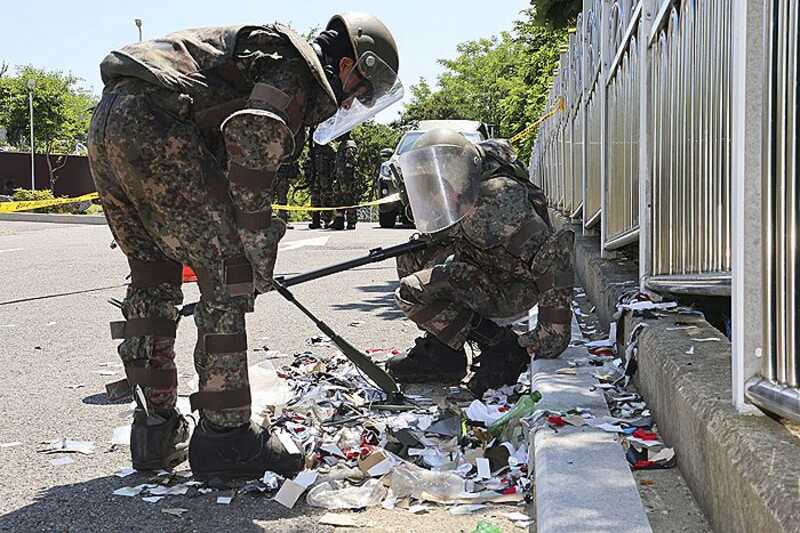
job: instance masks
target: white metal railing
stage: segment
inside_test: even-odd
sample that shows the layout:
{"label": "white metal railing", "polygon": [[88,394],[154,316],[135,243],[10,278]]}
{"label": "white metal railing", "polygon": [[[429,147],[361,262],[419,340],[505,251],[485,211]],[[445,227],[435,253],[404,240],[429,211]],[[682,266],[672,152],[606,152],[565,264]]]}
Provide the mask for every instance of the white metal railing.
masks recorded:
{"label": "white metal railing", "polygon": [[684,0],[679,4],[670,4],[657,20],[650,35],[651,95],[650,104],[652,127],[649,134],[652,150],[652,171],[651,269],[648,283],[651,287],[683,292],[728,292],[731,266],[730,215],[731,174],[730,155],[731,121],[731,86],[732,40],[730,36],[733,0],[706,1]]}
{"label": "white metal railing", "polygon": [[[540,127],[531,156],[532,176],[549,194],[551,206],[571,217],[582,215],[583,227],[589,231],[599,227],[604,250],[609,251],[642,241],[644,247],[646,284],[655,290],[730,295],[731,261],[731,112],[732,18],[734,0],[596,0],[588,3],[562,61],[548,101],[550,106],[564,97],[568,109]],[[640,216],[640,198],[649,211]],[[648,15],[644,23],[645,5]]]}
{"label": "white metal railing", "polygon": [[800,222],[800,175],[797,164],[800,117],[798,87],[800,68],[798,61],[798,40],[800,36],[800,8],[795,0],[770,0],[765,2],[764,77],[766,81],[763,104],[761,199],[762,217],[762,341],[764,349],[759,373],[747,382],[746,396],[750,401],[790,419],[800,421],[800,359],[797,352],[800,347],[799,279],[798,228]]}

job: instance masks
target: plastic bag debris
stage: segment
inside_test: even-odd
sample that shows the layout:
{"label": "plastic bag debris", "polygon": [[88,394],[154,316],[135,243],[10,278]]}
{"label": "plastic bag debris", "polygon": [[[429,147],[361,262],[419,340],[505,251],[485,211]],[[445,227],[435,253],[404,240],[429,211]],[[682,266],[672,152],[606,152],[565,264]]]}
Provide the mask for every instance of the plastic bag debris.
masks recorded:
{"label": "plastic bag debris", "polygon": [[360,486],[352,486],[339,481],[331,481],[320,484],[311,489],[306,498],[307,503],[312,506],[333,510],[338,509],[359,509],[379,505],[387,494],[387,490],[378,479],[371,479]]}
{"label": "plastic bag debris", "polygon": [[365,527],[365,526],[356,521],[353,517],[347,515],[331,513],[326,513],[319,518],[319,525],[328,525],[336,527],[347,527],[354,528]]}
{"label": "plastic bag debris", "polygon": [[460,505],[454,506],[449,509],[449,514],[456,516],[471,514],[482,509],[485,509],[487,506],[483,504],[469,504],[467,505]]}
{"label": "plastic bag debris", "polygon": [[410,496],[422,501],[426,496],[445,501],[457,499],[464,493],[465,485],[465,480],[456,474],[449,472],[439,472],[427,470],[405,462],[396,466],[391,475],[390,482],[393,493],[400,498]]}
{"label": "plastic bag debris", "polygon": [[56,466],[63,466],[69,464],[74,463],[74,460],[72,458],[64,456],[65,457],[61,457],[54,459],[53,458],[50,462],[51,465]]}
{"label": "plastic bag debris", "polygon": [[63,438],[58,439],[47,442],[47,446],[43,449],[38,451],[46,453],[70,453],[93,454],[95,450],[95,445],[93,441],[82,441]]}
{"label": "plastic bag debris", "polygon": [[188,509],[184,508],[165,508],[161,509],[162,513],[178,517],[182,517],[185,513],[189,511]]}
{"label": "plastic bag debris", "polygon": [[128,467],[120,469],[116,473],[115,471],[115,476],[122,478],[127,477],[137,472],[135,469]]}
{"label": "plastic bag debris", "polygon": [[476,526],[472,533],[503,533],[501,528],[494,524],[490,522],[481,520]]}

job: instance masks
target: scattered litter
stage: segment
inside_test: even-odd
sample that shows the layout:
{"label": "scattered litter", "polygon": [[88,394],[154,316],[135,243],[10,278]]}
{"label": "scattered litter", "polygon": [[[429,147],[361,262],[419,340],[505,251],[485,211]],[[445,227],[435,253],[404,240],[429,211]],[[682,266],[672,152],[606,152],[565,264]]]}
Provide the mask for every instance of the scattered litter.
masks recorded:
{"label": "scattered litter", "polygon": [[328,525],[336,527],[348,527],[355,528],[364,527],[356,521],[353,517],[344,514],[326,513],[319,518],[319,524],[324,525]]}
{"label": "scattered litter", "polygon": [[48,445],[43,449],[38,451],[46,453],[68,453],[93,454],[95,450],[95,445],[93,441],[83,441],[61,438],[44,443]]}
{"label": "scattered litter", "polygon": [[116,472],[115,473],[116,476],[122,478],[127,477],[137,472],[135,469],[128,467],[120,469]]}
{"label": "scattered litter", "polygon": [[93,370],[92,373],[102,376],[113,376],[118,374],[118,372],[117,371],[109,370]]}
{"label": "scattered litter", "polygon": [[308,494],[306,498],[307,503],[312,506],[325,508],[330,510],[341,509],[356,509],[378,505],[387,496],[387,490],[378,479],[371,479],[360,486],[351,486],[339,481],[329,481],[316,486]]}
{"label": "scattered litter", "polygon": [[526,514],[519,512],[509,512],[507,513],[501,513],[501,515],[509,520],[514,522],[521,521],[528,521],[532,519]]}
{"label": "scattered litter", "polygon": [[307,488],[314,484],[318,477],[318,472],[311,470],[304,470],[295,476],[294,482],[303,487]]}
{"label": "scattered litter", "polygon": [[501,528],[494,524],[490,522],[481,520],[476,526],[472,533],[503,533]]}
{"label": "scattered litter", "polygon": [[299,498],[305,491],[307,487],[292,480],[286,479],[274,499],[280,504],[289,509],[293,508]]}
{"label": "scattered litter", "polygon": [[160,510],[162,513],[178,517],[182,517],[184,513],[185,515],[189,510],[185,508],[164,508]]}
{"label": "scattered litter", "polygon": [[409,512],[413,514],[419,514],[426,513],[432,509],[432,507],[427,505],[417,504],[413,505],[411,505],[408,509]]}
{"label": "scattered litter", "polygon": [[161,496],[149,496],[147,497],[143,497],[142,500],[143,501],[150,503],[156,503],[165,497]]}
{"label": "scattered litter", "polygon": [[478,475],[478,479],[487,479],[491,478],[491,471],[489,459],[483,458],[476,458],[476,463]]}
{"label": "scattered litter", "polygon": [[71,457],[63,456],[65,457],[61,457],[54,459],[53,458],[50,462],[51,465],[56,466],[60,466],[69,464],[74,463],[74,461]]}
{"label": "scattered litter", "polygon": [[150,488],[147,490],[149,494],[156,496],[168,496],[183,495],[188,494],[189,486],[185,484],[179,484],[171,486],[159,485],[153,488]]}
{"label": "scattered litter", "polygon": [[218,496],[216,499],[216,503],[222,505],[230,505],[233,500],[233,496]]}
{"label": "scattered litter", "polygon": [[18,446],[22,445],[22,442],[16,441],[12,442],[4,443],[0,443],[0,448],[9,448]]}
{"label": "scattered litter", "polygon": [[707,338],[691,338],[690,340],[694,341],[695,342],[712,342],[721,341],[721,339],[717,337],[709,337]]}
{"label": "scattered litter", "polygon": [[695,346],[693,345],[684,353],[687,355],[695,355]]}
{"label": "scattered litter", "polygon": [[488,506],[481,504],[472,504],[470,505],[458,505],[450,508],[449,513],[454,516],[457,516],[471,514],[482,509],[486,508]]}
{"label": "scattered litter", "polygon": [[112,494],[119,496],[131,497],[135,497],[141,494],[145,489],[152,488],[156,487],[156,485],[150,484],[142,484],[135,486],[128,486],[124,487],[114,490]]}

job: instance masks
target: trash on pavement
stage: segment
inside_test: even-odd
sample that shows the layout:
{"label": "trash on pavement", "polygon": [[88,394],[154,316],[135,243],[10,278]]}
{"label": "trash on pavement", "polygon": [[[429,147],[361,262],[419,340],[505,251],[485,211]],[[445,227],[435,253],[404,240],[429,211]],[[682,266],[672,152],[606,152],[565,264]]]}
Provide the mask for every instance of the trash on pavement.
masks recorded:
{"label": "trash on pavement", "polygon": [[184,508],[162,508],[161,511],[162,513],[178,517],[182,517],[185,513],[189,511],[188,509]]}
{"label": "trash on pavement", "polygon": [[387,490],[378,479],[371,479],[360,486],[352,486],[341,481],[329,481],[316,486],[310,490],[305,500],[311,506],[324,508],[332,510],[339,509],[359,509],[378,505],[387,496]]}
{"label": "trash on pavement", "polygon": [[50,462],[51,465],[56,466],[61,466],[69,464],[74,463],[73,459],[67,456],[63,456],[65,457],[61,457],[54,459],[53,458]]}
{"label": "trash on pavement", "polygon": [[346,527],[355,528],[366,527],[356,521],[353,517],[344,514],[326,513],[319,518],[319,525],[328,525],[336,527]]}
{"label": "trash on pavement", "polygon": [[22,442],[16,441],[12,442],[2,443],[0,443],[0,448],[7,448],[14,447],[22,445]]}
{"label": "trash on pavement", "polygon": [[93,454],[95,450],[95,445],[93,441],[83,441],[64,438],[60,438],[44,443],[48,446],[38,451],[45,453],[70,453]]}

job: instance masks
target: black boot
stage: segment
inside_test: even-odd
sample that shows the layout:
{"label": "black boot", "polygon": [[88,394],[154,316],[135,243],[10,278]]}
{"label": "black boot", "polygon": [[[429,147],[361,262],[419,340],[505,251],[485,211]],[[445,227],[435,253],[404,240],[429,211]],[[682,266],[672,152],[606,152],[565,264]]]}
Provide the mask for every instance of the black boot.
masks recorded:
{"label": "black boot", "polygon": [[189,424],[186,418],[175,409],[164,411],[158,411],[150,410],[150,416],[147,415],[144,409],[138,408],[134,412],[134,419],[131,429],[130,445],[133,468],[140,471],[167,469],[171,469],[186,460],[190,435]]}
{"label": "black boot", "polygon": [[356,223],[354,222],[349,222],[347,225],[347,230],[355,230],[356,228]]}
{"label": "black boot", "polygon": [[345,228],[345,221],[344,217],[336,217],[333,221],[328,227],[334,230],[344,230]]}
{"label": "black boot", "polygon": [[254,423],[231,429],[220,428],[202,419],[192,436],[189,451],[189,463],[196,479],[207,481],[218,480],[223,482],[235,479],[251,479],[260,478],[267,469],[286,477],[292,476],[304,467],[304,454],[291,454],[285,449],[276,433],[270,434],[266,429]]}
{"label": "black boot", "polygon": [[322,227],[321,224],[321,216],[319,211],[316,211],[312,213],[312,221],[310,225],[309,224],[309,229],[319,229]]}
{"label": "black boot", "polygon": [[403,354],[392,358],[387,363],[387,370],[399,383],[451,383],[460,381],[465,375],[467,359],[464,350],[455,350],[440,341],[430,334],[415,339],[415,345]]}
{"label": "black boot", "polygon": [[468,338],[477,344],[480,350],[478,365],[473,367],[474,374],[466,386],[479,398],[490,388],[494,389],[507,385],[515,384],[530,359],[526,349],[519,345],[517,334],[509,327],[502,327],[498,326],[488,319],[482,319],[478,326],[473,329]]}

